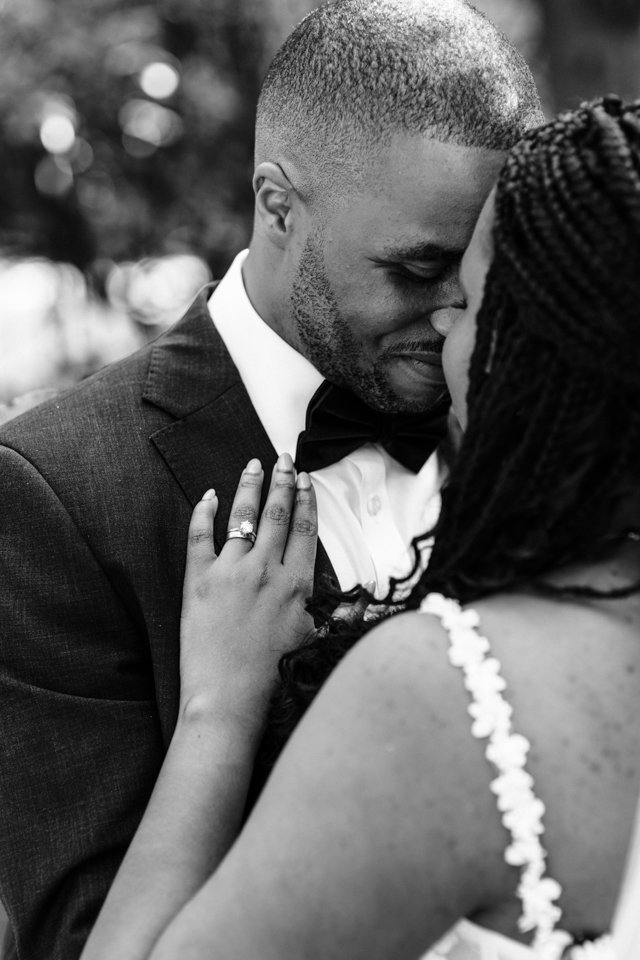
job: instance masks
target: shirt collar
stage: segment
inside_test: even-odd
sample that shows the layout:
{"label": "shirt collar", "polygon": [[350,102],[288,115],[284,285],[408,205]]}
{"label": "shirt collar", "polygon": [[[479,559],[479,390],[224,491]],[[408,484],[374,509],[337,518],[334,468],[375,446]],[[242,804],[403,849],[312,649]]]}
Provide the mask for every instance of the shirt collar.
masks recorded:
{"label": "shirt collar", "polygon": [[[208,302],[213,322],[239,372],[247,392],[267,434],[277,453],[288,452],[295,457],[298,434],[305,428],[306,412],[309,401],[324,379],[311,363],[276,334],[259,315],[251,304],[243,282],[242,267],[249,250],[245,250],[238,254],[227,272],[215,289]],[[247,451],[247,458],[251,457],[251,451]]]}

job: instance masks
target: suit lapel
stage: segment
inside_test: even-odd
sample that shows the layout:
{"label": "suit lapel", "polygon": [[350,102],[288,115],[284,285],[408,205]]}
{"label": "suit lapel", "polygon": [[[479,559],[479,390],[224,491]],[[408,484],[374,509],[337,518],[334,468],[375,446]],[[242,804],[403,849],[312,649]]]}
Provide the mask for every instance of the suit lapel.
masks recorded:
{"label": "suit lapel", "polygon": [[[216,547],[221,548],[232,502],[242,470],[251,457],[260,458],[268,479],[276,459],[276,453],[253,407],[239,375],[211,319],[207,302],[215,285],[209,285],[199,295],[183,319],[162,337],[153,349],[143,400],[171,413],[175,421],[151,435],[151,440],[193,507],[209,487],[215,487],[219,501],[219,509],[216,521]],[[334,573],[324,548],[319,543],[316,576]],[[264,496],[268,486],[265,482]]]}
{"label": "suit lapel", "polygon": [[219,507],[216,519],[216,547],[221,548],[233,499],[242,470],[251,457],[259,457],[268,478],[275,461],[276,455],[250,403],[243,386],[241,382],[231,387],[221,396],[207,405],[153,435],[151,439],[193,507],[208,487],[214,487],[218,495]]}
{"label": "suit lapel", "polygon": [[207,304],[212,288],[208,287],[199,296],[183,319],[153,351],[143,399],[175,416],[175,421],[152,435],[151,440],[193,507],[209,486],[217,490],[220,505],[216,525],[217,541],[224,534],[233,497],[241,471],[251,457],[259,457],[268,476],[275,461],[276,454],[251,403],[237,371],[211,319]]}

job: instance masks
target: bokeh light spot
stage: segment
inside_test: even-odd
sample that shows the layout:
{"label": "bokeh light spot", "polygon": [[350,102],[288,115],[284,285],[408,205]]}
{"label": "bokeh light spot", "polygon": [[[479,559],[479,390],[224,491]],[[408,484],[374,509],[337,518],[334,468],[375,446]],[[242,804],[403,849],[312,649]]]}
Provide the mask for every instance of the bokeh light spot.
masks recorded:
{"label": "bokeh light spot", "polygon": [[142,71],[139,78],[140,87],[147,96],[157,99],[167,99],[175,93],[180,83],[180,77],[176,68],[166,62],[154,62],[146,65]]}
{"label": "bokeh light spot", "polygon": [[90,144],[85,139],[78,137],[75,141],[69,158],[72,164],[73,169],[75,173],[83,173],[91,167],[94,159],[94,152]]}
{"label": "bokeh light spot", "polygon": [[145,260],[114,265],[107,278],[106,290],[109,300],[116,309],[124,310],[141,325],[167,326],[177,320],[197,291],[212,278],[207,264],[199,257],[189,254],[175,254]]}
{"label": "bokeh light spot", "polygon": [[41,194],[58,197],[63,196],[72,188],[74,181],[72,168],[67,161],[57,156],[44,156],[37,166],[34,173],[34,178],[37,189]]}
{"label": "bokeh light spot", "polygon": [[137,159],[146,159],[155,153],[158,149],[158,145],[124,133],[122,137],[123,147],[129,155]]}
{"label": "bokeh light spot", "polygon": [[175,141],[181,135],[183,127],[181,118],[172,110],[150,101],[138,99],[133,99],[124,105],[119,113],[119,120],[123,133],[127,137],[152,145],[153,147],[166,146]]}
{"label": "bokeh light spot", "polygon": [[53,154],[63,154],[68,152],[73,146],[76,136],[74,124],[69,117],[58,113],[52,113],[43,119],[39,132],[41,141],[46,150]]}

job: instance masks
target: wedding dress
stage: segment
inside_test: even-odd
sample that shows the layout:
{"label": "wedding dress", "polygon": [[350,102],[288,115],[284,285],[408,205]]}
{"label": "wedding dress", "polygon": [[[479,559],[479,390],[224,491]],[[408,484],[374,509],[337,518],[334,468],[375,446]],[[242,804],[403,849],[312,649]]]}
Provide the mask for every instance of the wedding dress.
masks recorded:
{"label": "wedding dress", "polygon": [[489,641],[478,631],[479,619],[474,609],[462,610],[458,602],[438,594],[429,594],[422,603],[421,611],[437,616],[449,636],[449,661],[464,672],[465,685],[471,696],[472,735],[489,740],[485,755],[498,772],[491,784],[504,825],[512,837],[505,853],[506,862],[522,870],[517,894],[521,902],[520,931],[532,934],[532,944],[528,946],[465,920],[461,921],[424,956],[422,960],[582,960],[640,960],[640,813],[639,809],[621,894],[617,906],[611,934],[577,946],[571,935],[560,928],[561,911],[556,902],[561,893],[561,886],[545,873],[546,852],[541,844],[543,803],[535,796],[533,779],[525,768],[529,742],[512,728],[510,706],[502,695],[505,683],[500,673],[500,663],[491,655]]}

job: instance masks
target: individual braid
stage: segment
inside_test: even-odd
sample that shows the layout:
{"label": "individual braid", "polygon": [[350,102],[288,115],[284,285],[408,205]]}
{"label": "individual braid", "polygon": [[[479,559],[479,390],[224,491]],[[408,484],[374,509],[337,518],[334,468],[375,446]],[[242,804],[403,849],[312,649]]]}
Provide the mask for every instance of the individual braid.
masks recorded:
{"label": "individual braid", "polygon": [[[600,556],[620,530],[615,515],[627,481],[638,487],[640,472],[640,102],[626,106],[617,99],[605,97],[530,133],[510,154],[497,184],[493,233],[494,252],[477,321],[476,339],[469,372],[467,430],[442,497],[442,508],[429,565],[409,594],[406,608],[417,608],[427,592],[440,591],[465,603],[505,588],[536,586],[547,572],[572,559]],[[332,668],[369,627],[328,619],[323,633],[281,660],[282,683],[267,734],[267,752],[272,759]],[[416,549],[427,535],[415,539]]]}

